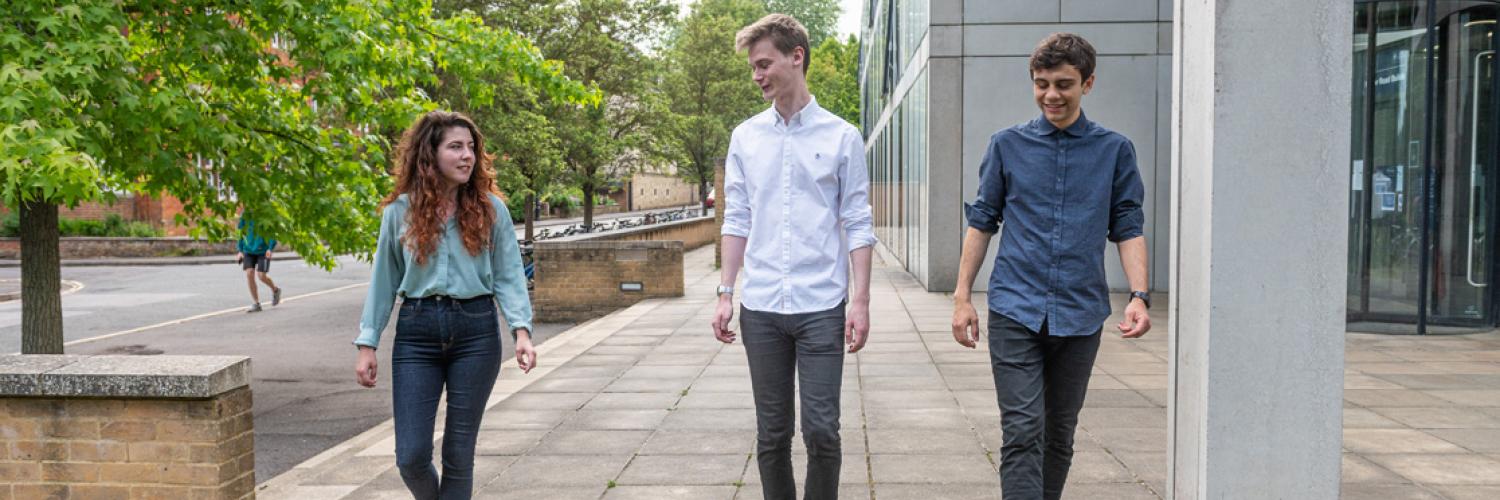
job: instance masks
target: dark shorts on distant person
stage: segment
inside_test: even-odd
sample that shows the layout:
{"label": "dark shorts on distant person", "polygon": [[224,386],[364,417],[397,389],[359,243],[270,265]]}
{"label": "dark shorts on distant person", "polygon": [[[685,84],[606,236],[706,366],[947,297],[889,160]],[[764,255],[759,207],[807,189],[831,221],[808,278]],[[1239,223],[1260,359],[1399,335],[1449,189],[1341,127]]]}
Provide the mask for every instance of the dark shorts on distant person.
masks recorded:
{"label": "dark shorts on distant person", "polygon": [[253,268],[262,273],[268,273],[271,260],[267,254],[244,254],[242,265],[242,269],[248,270]]}

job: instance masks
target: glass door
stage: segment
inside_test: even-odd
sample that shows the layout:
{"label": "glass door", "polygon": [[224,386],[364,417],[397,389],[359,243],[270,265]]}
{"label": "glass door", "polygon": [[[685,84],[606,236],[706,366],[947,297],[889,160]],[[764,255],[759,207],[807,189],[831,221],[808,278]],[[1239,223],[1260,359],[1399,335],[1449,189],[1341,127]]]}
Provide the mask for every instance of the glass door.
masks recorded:
{"label": "glass door", "polygon": [[1476,326],[1489,325],[1491,316],[1490,264],[1493,257],[1490,238],[1494,207],[1493,171],[1496,157],[1496,109],[1494,105],[1496,8],[1486,5],[1455,12],[1440,21],[1438,30],[1439,56],[1437,78],[1438,119],[1434,129],[1437,196],[1433,235],[1435,246],[1431,261],[1430,318],[1434,323]]}
{"label": "glass door", "polygon": [[[1372,331],[1415,333],[1420,323],[1443,327],[1486,327],[1494,324],[1494,288],[1489,286],[1496,256],[1489,235],[1495,232],[1497,131],[1495,32],[1497,7],[1494,1],[1439,1],[1431,13],[1425,0],[1358,2],[1355,6],[1354,55],[1348,298],[1350,329],[1362,330],[1361,325],[1378,324]],[[1429,52],[1429,19],[1434,19],[1434,48]],[[1426,112],[1431,101],[1436,113]]]}

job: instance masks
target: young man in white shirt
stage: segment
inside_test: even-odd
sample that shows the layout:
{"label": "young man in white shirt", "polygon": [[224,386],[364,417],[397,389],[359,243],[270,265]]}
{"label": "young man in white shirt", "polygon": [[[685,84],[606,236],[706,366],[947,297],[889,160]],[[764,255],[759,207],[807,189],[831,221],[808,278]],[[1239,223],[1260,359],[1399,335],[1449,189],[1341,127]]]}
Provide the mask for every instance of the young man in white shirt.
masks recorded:
{"label": "young man in white shirt", "polygon": [[741,316],[757,414],[757,459],[766,500],[794,500],[797,494],[791,463],[791,440],[794,430],[794,394],[800,385],[801,427],[809,458],[804,499],[837,499],[841,458],[839,419],[844,348],[854,354],[864,345],[869,326],[869,285],[873,236],[862,135],[855,127],[818,106],[807,88],[805,74],[810,54],[806,29],[789,15],[771,14],[738,32],[736,49],[747,50],[754,80],[772,107],[740,124],[732,134],[725,169],[722,277],[713,328],[717,339],[730,344],[737,337],[728,327],[733,314],[734,283],[742,263],[747,274],[741,296]]}

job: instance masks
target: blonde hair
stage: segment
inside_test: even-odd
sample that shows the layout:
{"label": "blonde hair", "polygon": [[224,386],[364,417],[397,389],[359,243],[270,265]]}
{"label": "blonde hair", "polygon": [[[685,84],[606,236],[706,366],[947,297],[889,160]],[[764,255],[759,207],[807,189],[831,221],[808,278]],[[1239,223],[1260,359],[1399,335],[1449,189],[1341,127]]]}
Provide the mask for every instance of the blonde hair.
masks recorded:
{"label": "blonde hair", "polygon": [[769,37],[777,49],[784,54],[790,56],[796,48],[801,47],[804,53],[803,72],[807,72],[811,56],[808,33],[805,27],[793,17],[785,14],[774,13],[765,16],[754,23],[740,30],[736,37],[736,50],[746,50],[762,39]]}

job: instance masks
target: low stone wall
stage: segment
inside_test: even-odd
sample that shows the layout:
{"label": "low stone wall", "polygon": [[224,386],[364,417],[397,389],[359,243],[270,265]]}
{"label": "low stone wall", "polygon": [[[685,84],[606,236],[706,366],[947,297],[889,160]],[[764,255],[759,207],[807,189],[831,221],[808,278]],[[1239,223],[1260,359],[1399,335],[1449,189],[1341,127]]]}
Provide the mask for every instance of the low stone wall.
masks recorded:
{"label": "low stone wall", "polygon": [[180,498],[235,499],[254,498],[254,438],[249,358],[231,356],[120,356],[0,355],[0,498],[32,499],[51,498]]}
{"label": "low stone wall", "polygon": [[684,294],[683,271],[683,241],[580,241],[570,242],[542,241],[537,244],[533,254],[536,270],[533,306],[537,321],[554,322],[576,322],[598,317],[620,308],[627,307],[645,298],[680,297]]}
{"label": "low stone wall", "polygon": [[[195,256],[211,255],[234,255],[237,251],[235,241],[212,242],[183,237],[140,238],[100,237],[64,237],[59,240],[60,259],[89,259],[114,257],[125,258]],[[0,259],[20,259],[20,238],[0,238]]]}
{"label": "low stone wall", "polygon": [[682,241],[686,252],[713,243],[717,238],[717,229],[714,218],[708,217],[694,217],[696,218],[654,224],[594,234],[582,234],[556,239],[561,242],[592,241]]}

